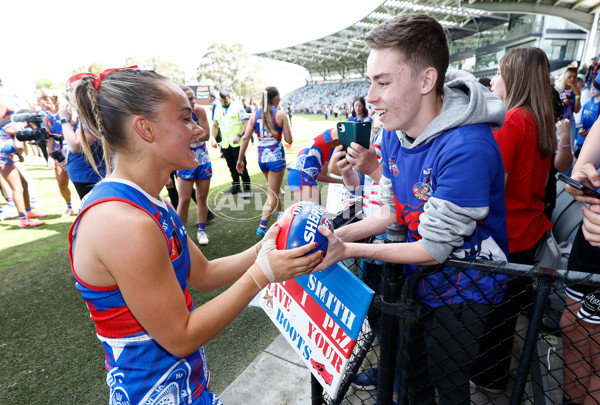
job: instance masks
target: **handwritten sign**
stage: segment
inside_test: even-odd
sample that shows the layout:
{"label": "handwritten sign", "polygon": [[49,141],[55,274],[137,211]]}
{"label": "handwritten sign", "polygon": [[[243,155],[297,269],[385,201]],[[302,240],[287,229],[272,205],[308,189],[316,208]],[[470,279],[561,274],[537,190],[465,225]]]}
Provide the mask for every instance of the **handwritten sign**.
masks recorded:
{"label": "handwritten sign", "polygon": [[342,264],[338,263],[323,271],[303,276],[285,282],[269,284],[260,294],[260,305],[331,397],[335,396],[340,385],[373,296],[374,292],[361,281]]}

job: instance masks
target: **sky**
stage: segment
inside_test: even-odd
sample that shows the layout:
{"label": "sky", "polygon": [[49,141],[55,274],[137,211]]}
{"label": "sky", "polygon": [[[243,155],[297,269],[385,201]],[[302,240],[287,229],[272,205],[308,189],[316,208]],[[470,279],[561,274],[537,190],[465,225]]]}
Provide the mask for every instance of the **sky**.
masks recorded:
{"label": "sky", "polygon": [[[5,91],[26,97],[33,93],[35,81],[45,77],[56,82],[65,82],[75,68],[97,62],[109,68],[123,66],[126,56],[142,60],[148,57],[159,56],[180,66],[191,78],[206,48],[215,43],[242,43],[249,53],[265,52],[306,42],[334,33],[355,23],[375,9],[383,0],[326,1],[322,0],[245,0],[208,1],[204,0],[104,0],[100,1],[80,0],[3,0],[0,9],[3,17],[0,30],[3,34],[4,50],[0,59],[0,73]],[[301,69],[294,69],[279,63],[277,68],[269,67],[268,74],[273,76],[273,84],[284,94],[304,84],[304,76]]]}

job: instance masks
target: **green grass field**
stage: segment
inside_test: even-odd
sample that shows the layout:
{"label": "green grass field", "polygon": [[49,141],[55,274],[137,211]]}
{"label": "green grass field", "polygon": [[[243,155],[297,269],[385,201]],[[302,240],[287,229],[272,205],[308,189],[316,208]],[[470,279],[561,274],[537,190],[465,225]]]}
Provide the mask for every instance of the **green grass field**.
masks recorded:
{"label": "green grass field", "polygon": [[[60,217],[66,207],[56,185],[53,172],[41,165],[29,165],[25,167],[34,180],[43,208],[49,215],[44,226],[30,229],[19,229],[17,219],[0,221],[0,404],[99,404],[108,402],[108,388],[105,382],[104,358],[102,349],[83,301],[75,289],[69,263],[67,234],[74,217],[64,219]],[[222,392],[279,333],[259,307],[249,307],[217,337],[206,346],[212,378],[211,389],[217,393]],[[249,148],[247,156],[255,197],[247,204],[237,204],[207,226],[210,244],[200,248],[208,260],[236,253],[249,247],[258,241],[255,231],[258,224],[257,211],[262,206],[261,191],[266,186],[264,176],[259,172],[255,148]],[[332,119],[326,122],[322,116],[297,116],[293,117],[294,146],[287,152],[287,162],[291,162],[302,144],[334,124]],[[214,173],[210,189],[228,186],[231,180],[224,160],[219,158],[216,150],[210,150]],[[208,294],[191,291],[197,307],[220,293],[221,289]],[[191,203],[187,228],[193,231],[196,220],[195,204]],[[79,208],[79,199],[71,185],[74,209]],[[283,199],[286,207],[292,202],[288,191]],[[220,203],[216,197],[210,205]],[[191,238],[195,240],[195,232],[190,231]]]}

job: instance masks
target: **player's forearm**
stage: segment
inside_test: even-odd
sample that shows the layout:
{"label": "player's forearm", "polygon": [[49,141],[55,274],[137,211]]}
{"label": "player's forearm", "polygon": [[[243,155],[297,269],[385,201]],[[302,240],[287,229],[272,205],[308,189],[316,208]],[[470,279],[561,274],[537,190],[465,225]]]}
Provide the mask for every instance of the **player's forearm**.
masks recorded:
{"label": "player's forearm", "polygon": [[250,268],[255,261],[259,250],[259,243],[241,252],[233,255],[215,259],[209,262],[206,272],[204,288],[209,291],[213,289],[221,287],[230,283],[240,278],[248,268]]}

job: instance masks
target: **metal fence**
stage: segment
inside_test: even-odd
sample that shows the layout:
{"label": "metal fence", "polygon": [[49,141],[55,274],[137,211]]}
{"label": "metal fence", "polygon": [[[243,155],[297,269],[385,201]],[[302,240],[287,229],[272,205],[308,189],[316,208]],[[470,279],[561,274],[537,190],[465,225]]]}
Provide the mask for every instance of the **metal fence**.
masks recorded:
{"label": "metal fence", "polygon": [[[520,403],[545,404],[580,404],[588,397],[600,401],[600,347],[600,325],[581,320],[577,315],[580,305],[566,296],[565,289],[576,284],[600,288],[600,275],[502,262],[487,261],[449,260],[444,265],[453,267],[453,271],[441,271],[441,266],[422,266],[406,280],[402,265],[387,264],[382,265],[357,260],[346,264],[365,275],[364,281],[377,292],[341,386],[334,399],[325,394],[313,377],[311,389],[312,404],[516,404]],[[432,289],[442,297],[444,293],[455,296],[438,306],[426,305],[423,299],[423,291]],[[360,386],[353,382],[359,373],[373,374],[375,368],[379,371],[372,387]],[[455,288],[460,277],[468,277],[468,287]],[[492,290],[484,288],[487,281],[499,286]],[[497,292],[503,293],[504,298],[498,299]]]}

